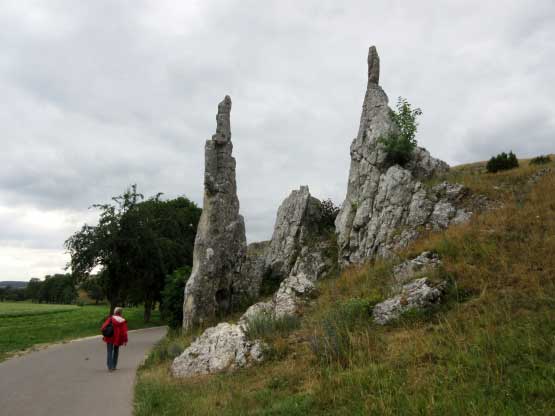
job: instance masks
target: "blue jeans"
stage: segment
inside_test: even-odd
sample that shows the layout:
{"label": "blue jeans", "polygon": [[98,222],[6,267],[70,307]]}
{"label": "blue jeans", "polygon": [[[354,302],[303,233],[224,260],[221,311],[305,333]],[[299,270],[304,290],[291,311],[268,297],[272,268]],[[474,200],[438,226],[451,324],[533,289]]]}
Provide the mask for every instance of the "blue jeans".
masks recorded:
{"label": "blue jeans", "polygon": [[116,369],[117,365],[119,349],[119,346],[116,346],[110,343],[107,343],[107,365],[108,369]]}

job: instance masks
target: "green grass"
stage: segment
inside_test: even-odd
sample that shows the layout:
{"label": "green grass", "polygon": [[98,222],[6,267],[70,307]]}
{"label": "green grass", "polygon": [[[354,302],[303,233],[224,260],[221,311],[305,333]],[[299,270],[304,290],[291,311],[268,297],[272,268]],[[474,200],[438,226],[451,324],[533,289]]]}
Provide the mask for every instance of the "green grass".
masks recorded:
{"label": "green grass", "polygon": [[274,317],[263,314],[259,314],[259,315],[249,319],[246,332],[249,339],[254,340],[259,339],[270,340],[276,337],[282,337],[286,336],[291,332],[300,327],[300,318],[296,316],[291,316],[287,315],[279,318]]}
{"label": "green grass", "polygon": [[65,312],[67,311],[76,310],[79,306],[71,305],[61,305],[39,304],[28,302],[0,302],[0,318],[9,317],[15,317],[46,314],[51,313]]}
{"label": "green grass", "polygon": [[[23,302],[0,303],[0,362],[12,355],[37,345],[69,340],[81,337],[100,334],[100,327],[109,310],[107,305],[92,305],[80,307],[69,305],[42,305]],[[143,322],[143,308],[124,308],[124,316],[128,321],[128,326],[130,330],[153,326],[162,325],[157,311],[153,313],[152,323],[147,324]]]}
{"label": "green grass", "polygon": [[[141,369],[136,386],[135,409],[137,415],[363,415],[555,415],[555,242],[555,174],[547,175],[532,186],[528,179],[541,168],[522,162],[520,168],[496,174],[486,174],[481,165],[469,165],[454,169],[451,174],[469,187],[499,202],[497,209],[474,216],[468,224],[453,226],[444,232],[428,234],[400,254],[401,258],[413,256],[425,250],[437,251],[444,265],[428,277],[449,281],[449,293],[445,303],[430,313],[409,313],[390,325],[380,326],[373,323],[369,311],[374,304],[387,296],[392,264],[380,261],[344,270],[337,278],[319,282],[319,297],[306,309],[299,328],[276,336],[271,343],[282,352],[261,365],[233,373],[179,380],[173,379],[169,371],[173,353],[152,353],[157,358]],[[185,348],[192,337],[174,336],[171,342]],[[261,333],[266,332],[267,325],[261,325]]]}

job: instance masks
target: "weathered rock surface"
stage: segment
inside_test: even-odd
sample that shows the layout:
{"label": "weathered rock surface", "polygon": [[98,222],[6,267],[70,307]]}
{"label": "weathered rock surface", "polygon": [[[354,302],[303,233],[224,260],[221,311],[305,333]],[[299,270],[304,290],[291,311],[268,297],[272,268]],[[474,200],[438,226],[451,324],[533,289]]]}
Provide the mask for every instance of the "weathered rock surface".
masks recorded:
{"label": "weathered rock surface", "polygon": [[174,376],[182,378],[233,370],[249,366],[262,360],[263,354],[263,344],[258,341],[249,341],[242,327],[227,323],[221,323],[216,326],[208,329],[200,336],[178,357],[172,362],[171,371]]}
{"label": "weathered rock surface", "polygon": [[236,163],[232,155],[233,145],[231,141],[230,121],[231,99],[227,95],[218,107],[216,134],[205,144],[205,174],[203,211],[198,226],[194,249],[192,274],[186,285],[183,312],[184,318],[182,326],[186,329],[222,314],[229,313],[233,305],[242,294],[233,291],[233,286],[240,277],[240,270],[246,254],[246,242],[244,221],[239,212],[239,203],[236,186]]}
{"label": "weathered rock surface", "polygon": [[428,190],[421,181],[446,172],[449,168],[446,163],[434,158],[424,148],[416,148],[411,161],[404,167],[397,165],[390,166],[386,160],[386,154],[379,138],[395,132],[399,129],[392,120],[387,96],[379,85],[379,61],[375,47],[371,47],[369,53],[369,74],[368,85],[363,105],[358,135],[351,144],[351,162],[346,199],[336,220],[336,230],[338,238],[340,264],[361,263],[377,256],[388,256],[397,248],[405,246],[418,235],[421,228],[443,228],[454,222],[465,221],[470,216],[458,203],[467,192],[461,185],[439,184]]}
{"label": "weathered rock surface", "polygon": [[294,315],[298,313],[302,305],[308,301],[314,294],[316,289],[314,283],[303,274],[290,276],[282,282],[279,289],[273,297],[273,312],[275,317],[277,318],[289,315]]}
{"label": "weathered rock surface", "polygon": [[421,309],[427,308],[434,304],[439,302],[443,291],[442,285],[435,287],[431,285],[427,278],[421,278],[403,286],[400,294],[384,301],[376,305],[373,310],[373,318],[375,322],[381,325],[387,324],[393,320],[398,319],[403,313],[416,308]]}
{"label": "weathered rock surface", "polygon": [[235,304],[234,305],[235,309],[239,309],[243,306],[245,302],[256,300],[259,296],[263,278],[265,274],[266,266],[266,255],[271,241],[264,241],[262,242],[255,242],[248,245],[247,250],[246,257],[242,264],[240,273],[241,275],[240,279],[235,280],[233,286],[233,292],[244,294],[240,297],[234,297]]}
{"label": "weathered rock surface", "polygon": [[321,204],[319,200],[311,196],[308,186],[301,186],[299,190],[295,190],[283,201],[278,210],[271,242],[266,255],[266,261],[267,273],[280,280],[287,277],[297,262],[304,247],[307,255],[308,244],[315,239],[318,233],[319,222],[321,217]]}
{"label": "weathered rock surface", "polygon": [[431,272],[439,266],[442,263],[437,254],[431,252],[425,251],[418,256],[412,259],[406,260],[393,268],[393,273],[395,284],[402,284],[406,283],[418,275]]}

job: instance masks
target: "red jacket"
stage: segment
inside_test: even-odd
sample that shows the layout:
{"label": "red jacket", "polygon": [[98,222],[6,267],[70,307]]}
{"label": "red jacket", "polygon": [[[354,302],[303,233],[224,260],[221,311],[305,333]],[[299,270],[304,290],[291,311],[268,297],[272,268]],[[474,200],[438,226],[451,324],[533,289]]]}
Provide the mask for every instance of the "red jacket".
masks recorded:
{"label": "red jacket", "polygon": [[128,341],[128,329],[126,320],[122,317],[118,315],[112,315],[111,317],[107,318],[101,328],[102,331],[109,323],[111,319],[114,330],[113,337],[103,337],[104,342],[112,344],[116,346],[120,346],[126,344]]}

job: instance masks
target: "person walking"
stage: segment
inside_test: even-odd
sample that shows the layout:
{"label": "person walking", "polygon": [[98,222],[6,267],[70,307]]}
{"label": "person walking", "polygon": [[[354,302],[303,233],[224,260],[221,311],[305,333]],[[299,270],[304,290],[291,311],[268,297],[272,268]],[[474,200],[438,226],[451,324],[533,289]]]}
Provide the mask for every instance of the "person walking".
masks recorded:
{"label": "person walking", "polygon": [[116,370],[117,366],[119,351],[119,347],[128,343],[128,333],[127,321],[122,316],[123,309],[120,307],[116,307],[112,316],[108,317],[102,326],[101,331],[103,335],[103,340],[107,345],[107,367],[110,372]]}

